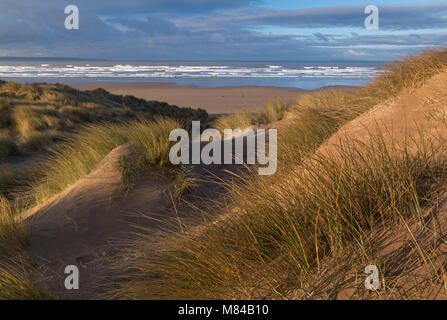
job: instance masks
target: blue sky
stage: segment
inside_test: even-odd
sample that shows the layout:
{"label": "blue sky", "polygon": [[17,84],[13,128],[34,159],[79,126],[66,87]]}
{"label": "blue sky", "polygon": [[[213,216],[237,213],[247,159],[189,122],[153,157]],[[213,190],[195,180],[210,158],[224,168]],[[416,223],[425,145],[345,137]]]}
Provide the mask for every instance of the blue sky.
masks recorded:
{"label": "blue sky", "polygon": [[[447,1],[419,1],[383,0],[360,1],[346,0],[167,0],[0,0],[0,56],[45,56],[152,60],[391,60],[429,48],[447,45]],[[380,8],[380,30],[368,30],[364,28],[364,7],[371,4]],[[80,11],[80,29],[68,31],[64,27],[65,14],[64,7],[70,4],[77,5]]]}

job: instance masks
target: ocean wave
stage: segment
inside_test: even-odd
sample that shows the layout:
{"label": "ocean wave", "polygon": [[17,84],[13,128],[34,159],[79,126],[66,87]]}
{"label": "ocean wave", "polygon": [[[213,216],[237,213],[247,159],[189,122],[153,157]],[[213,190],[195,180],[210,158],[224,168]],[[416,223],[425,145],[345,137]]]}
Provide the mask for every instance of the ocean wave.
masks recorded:
{"label": "ocean wave", "polygon": [[150,78],[266,78],[320,78],[324,77],[330,78],[334,77],[347,78],[370,78],[377,74],[377,68],[371,67],[306,66],[299,68],[287,68],[280,65],[271,65],[263,67],[242,67],[220,66],[199,66],[181,65],[177,66],[161,65],[141,65],[117,64],[108,66],[76,65],[68,64],[64,66],[53,66],[49,64],[44,64],[37,66],[23,65],[19,66],[15,65],[0,65],[0,78]]}

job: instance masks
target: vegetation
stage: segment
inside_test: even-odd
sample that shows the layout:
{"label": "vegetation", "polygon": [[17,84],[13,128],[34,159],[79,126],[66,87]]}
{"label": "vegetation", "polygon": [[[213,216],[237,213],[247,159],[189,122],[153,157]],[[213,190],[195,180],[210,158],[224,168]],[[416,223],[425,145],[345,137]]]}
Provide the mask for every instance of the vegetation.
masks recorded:
{"label": "vegetation", "polygon": [[[167,138],[172,130],[182,126],[176,119],[159,118],[153,121],[141,121],[119,124],[99,124],[87,126],[81,131],[66,139],[65,142],[52,151],[45,161],[33,166],[34,172],[39,172],[39,176],[24,176],[14,178],[16,189],[8,193],[9,199],[0,197],[0,274],[4,273],[4,282],[0,282],[0,296],[26,298],[29,293],[39,299],[47,295],[39,290],[31,280],[29,273],[37,273],[33,266],[31,259],[27,256],[28,234],[24,222],[17,219],[17,214],[25,210],[43,202],[64,189],[92,171],[101,160],[113,149],[127,143],[133,150],[131,157],[122,161],[121,168],[124,180],[136,172],[140,173],[150,167],[163,167],[169,164],[168,157],[171,144]],[[23,289],[23,296],[18,295],[20,291],[15,286],[30,286]],[[178,176],[175,180],[175,185],[180,184]],[[3,247],[6,254],[2,256]],[[17,263],[24,259],[23,264]],[[17,269],[20,264],[22,269]]]}
{"label": "vegetation", "polygon": [[[291,110],[296,114],[296,122],[279,134],[279,173],[269,177],[260,177],[254,173],[241,177],[240,183],[227,184],[234,207],[224,208],[222,212],[202,211],[197,213],[201,218],[208,217],[208,223],[197,229],[193,223],[189,229],[175,230],[161,236],[160,248],[155,254],[144,236],[123,254],[128,260],[131,275],[121,282],[117,292],[118,297],[142,299],[155,298],[290,298],[297,287],[302,293],[301,298],[320,297],[312,285],[314,277],[327,259],[336,255],[366,257],[374,255],[367,239],[372,230],[390,230],[400,225],[407,225],[408,219],[415,219],[431,238],[429,244],[440,240],[435,228],[429,228],[427,224],[437,218],[422,216],[423,211],[436,206],[440,191],[439,185],[446,176],[447,153],[444,136],[428,138],[429,133],[422,131],[409,133],[398,141],[380,128],[369,128],[369,140],[362,143],[350,139],[342,140],[328,153],[316,151],[340,126],[376,105],[400,94],[407,94],[435,75],[447,69],[447,54],[445,50],[433,50],[388,66],[380,76],[363,89],[349,95],[336,91],[322,92],[302,97]],[[428,258],[440,253],[439,249],[429,245],[424,252],[409,228],[412,237],[420,259],[434,271],[428,281],[436,287],[445,287],[445,273]],[[238,127],[250,123],[248,114],[239,114],[216,121],[224,127]],[[336,281],[328,284],[332,290],[338,286]],[[418,291],[417,284],[407,290]],[[408,268],[404,263],[399,262],[399,268]],[[409,297],[406,290],[399,297]],[[223,217],[216,222],[216,213]],[[214,208],[221,208],[217,202]]]}
{"label": "vegetation", "polygon": [[235,113],[230,115],[222,116],[216,119],[214,126],[218,130],[222,131],[225,129],[244,129],[252,125],[259,125],[271,123],[283,119],[288,107],[281,99],[277,98],[269,102],[264,107],[264,108],[258,111],[250,113],[244,110],[243,109]]}
{"label": "vegetation", "polygon": [[390,64],[384,67],[383,73],[368,85],[361,94],[368,100],[370,104],[376,104],[390,98],[394,97],[403,92],[407,94],[411,92],[422,85],[433,76],[446,70],[447,66],[447,49],[433,49],[424,52],[416,56],[410,56],[405,58],[400,62]]}
{"label": "vegetation", "polygon": [[31,278],[31,274],[38,275],[39,273],[35,268],[29,253],[26,251],[29,244],[28,232],[24,223],[16,220],[14,214],[15,210],[10,202],[0,195],[0,299],[49,299],[50,295],[44,290],[44,286],[40,286]]}
{"label": "vegetation", "polygon": [[152,120],[158,116],[163,116],[186,121],[193,119],[198,120],[204,120],[208,117],[206,111],[200,109],[196,110],[169,105],[165,103],[140,99],[130,96],[113,95],[102,89],[91,91],[79,91],[65,85],[57,84],[53,85],[40,83],[34,84],[21,84],[13,82],[2,82],[0,87],[0,157],[4,160],[12,155],[33,153],[46,148],[54,142],[59,140],[69,132],[73,131],[83,125],[96,122],[119,122],[139,119]]}
{"label": "vegetation", "polygon": [[36,281],[30,276],[34,271],[34,276],[38,274],[33,265],[29,260],[30,258],[26,252],[22,252],[17,254],[12,258],[1,257],[0,262],[0,299],[15,300],[47,300],[52,298],[46,291],[42,289],[43,284],[37,285]]}
{"label": "vegetation", "polygon": [[40,277],[27,250],[29,243],[27,227],[24,222],[17,218],[18,214],[45,201],[92,171],[103,158],[116,147],[127,144],[132,151],[132,155],[122,161],[123,185],[132,174],[140,173],[150,167],[163,167],[168,165],[168,156],[171,143],[167,139],[173,129],[184,127],[190,119],[203,120],[207,117],[206,111],[172,106],[165,103],[147,101],[128,96],[115,96],[101,89],[88,92],[77,91],[67,86],[42,84],[24,85],[12,82],[0,82],[0,158],[0,207],[0,299],[43,299],[50,298],[42,284],[38,285],[33,280]]}
{"label": "vegetation", "polygon": [[[410,287],[406,278],[401,286],[399,275],[385,272],[391,264],[378,255],[370,235],[405,227],[411,236],[416,254],[402,252],[402,262],[392,262],[391,269],[407,270],[409,261],[419,261],[430,270],[428,279],[422,280],[437,288],[445,285],[444,260],[439,264],[436,257],[441,255],[438,209],[447,172],[446,136],[423,130],[408,133],[397,140],[380,125],[368,129],[368,139],[361,141],[344,137],[327,147],[323,144],[342,126],[377,105],[411,92],[439,73],[447,70],[447,50],[433,50],[388,66],[367,86],[350,94],[337,90],[322,91],[301,96],[294,105],[286,105],[279,100],[269,103],[264,110],[253,113],[241,112],[216,119],[215,128],[224,129],[271,123],[292,115],[290,123],[279,131],[278,170],[274,176],[258,176],[255,169],[222,183],[227,190],[225,199],[205,207],[192,205],[196,213],[197,221],[178,221],[157,237],[150,231],[141,230],[141,237],[122,252],[124,259],[117,259],[120,276],[114,283],[113,297],[138,299],[159,298],[331,298],[339,285],[337,280],[318,287],[314,278],[322,278],[332,259],[358,262],[374,258],[390,283],[394,284],[393,297],[409,297],[420,289],[420,281]],[[183,125],[179,119],[202,119],[207,113],[132,98],[112,95],[102,90],[80,92],[65,86],[40,84],[26,85],[1,82],[0,87],[0,149],[6,162],[0,168],[0,299],[51,298],[34,279],[39,275],[26,251],[29,239],[23,222],[15,218],[17,214],[51,197],[93,170],[102,159],[116,147],[126,145],[133,150],[132,155],[121,160],[121,168],[125,186],[146,167],[169,167],[167,159],[171,145],[167,138],[170,131]],[[176,169],[171,194],[175,210],[181,210],[180,202],[185,192],[197,185],[186,168]],[[31,163],[13,164],[6,160],[18,154],[33,154]],[[445,132],[447,121],[440,116],[438,128]],[[42,159],[35,155],[36,150],[47,150]],[[409,221],[416,221],[417,231],[409,227]]]}

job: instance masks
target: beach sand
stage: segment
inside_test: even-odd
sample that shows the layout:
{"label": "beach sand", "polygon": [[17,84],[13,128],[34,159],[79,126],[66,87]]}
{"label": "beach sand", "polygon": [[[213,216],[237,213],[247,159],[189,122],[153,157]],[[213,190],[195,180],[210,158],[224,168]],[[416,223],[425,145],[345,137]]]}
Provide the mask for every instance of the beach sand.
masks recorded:
{"label": "beach sand", "polygon": [[[76,84],[70,85],[79,90],[93,90],[97,88],[102,88],[114,94],[125,95],[130,95],[148,100],[153,100],[165,102],[182,107],[201,108],[206,110],[210,115],[219,114],[232,113],[242,108],[248,111],[253,111],[264,106],[268,101],[278,97],[287,102],[294,102],[299,95],[311,91],[299,89],[278,87],[249,86],[233,87],[203,88],[192,86],[177,86],[173,83],[144,82],[146,83],[90,83]],[[341,89],[351,91],[356,89],[356,87],[336,86]],[[325,90],[336,87],[325,87],[318,90]]]}
{"label": "beach sand", "polygon": [[81,90],[93,90],[97,88],[102,88],[114,94],[127,95],[131,95],[148,100],[156,100],[183,107],[201,108],[206,110],[210,114],[218,114],[231,113],[239,109],[243,108],[250,112],[264,106],[267,101],[279,97],[285,101],[295,101],[298,96],[307,91],[299,89],[272,87],[258,87],[254,86],[236,87],[202,88],[191,86],[176,86],[175,84],[157,83],[88,83],[84,84],[75,84],[71,86]]}

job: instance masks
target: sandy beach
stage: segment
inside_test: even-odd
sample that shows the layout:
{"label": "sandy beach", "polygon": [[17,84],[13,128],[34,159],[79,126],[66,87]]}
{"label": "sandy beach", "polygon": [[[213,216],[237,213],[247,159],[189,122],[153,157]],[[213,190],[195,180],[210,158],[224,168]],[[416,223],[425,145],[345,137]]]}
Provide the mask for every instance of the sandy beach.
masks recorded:
{"label": "sandy beach", "polygon": [[231,113],[238,109],[243,108],[249,111],[252,111],[265,105],[266,102],[278,96],[285,101],[295,101],[298,96],[307,90],[288,88],[247,86],[239,87],[200,88],[191,86],[177,86],[171,83],[88,83],[86,84],[76,84],[71,86],[81,90],[92,90],[98,88],[102,88],[114,94],[131,95],[149,100],[153,100],[162,101],[182,107],[202,108],[211,114],[216,114]]}

